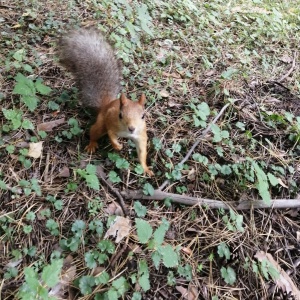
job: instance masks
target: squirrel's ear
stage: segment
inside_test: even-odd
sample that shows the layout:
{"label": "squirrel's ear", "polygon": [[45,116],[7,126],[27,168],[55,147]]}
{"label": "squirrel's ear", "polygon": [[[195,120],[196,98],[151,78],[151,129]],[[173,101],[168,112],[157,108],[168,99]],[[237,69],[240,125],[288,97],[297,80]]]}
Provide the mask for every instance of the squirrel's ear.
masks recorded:
{"label": "squirrel's ear", "polygon": [[144,92],[140,97],[139,101],[138,101],[140,105],[144,106],[145,102],[146,102],[146,98]]}
{"label": "squirrel's ear", "polygon": [[121,93],[120,100],[120,105],[121,107],[126,105],[127,103],[127,99],[124,93]]}

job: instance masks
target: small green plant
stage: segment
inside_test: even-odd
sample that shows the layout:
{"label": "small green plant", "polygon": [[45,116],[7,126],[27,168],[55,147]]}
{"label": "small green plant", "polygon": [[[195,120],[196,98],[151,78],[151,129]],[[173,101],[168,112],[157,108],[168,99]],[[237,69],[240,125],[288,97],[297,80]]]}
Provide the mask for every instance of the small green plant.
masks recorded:
{"label": "small green plant", "polygon": [[65,250],[73,251],[77,251],[79,247],[79,245],[83,244],[84,246],[85,242],[83,236],[86,226],[85,222],[81,220],[77,220],[72,224],[71,231],[73,232],[73,236],[67,239],[64,239],[60,240],[60,246]]}
{"label": "small green plant", "polygon": [[236,280],[236,273],[233,268],[229,267],[225,268],[226,267],[222,267],[221,270],[221,275],[225,282],[230,285],[234,284]]}
{"label": "small green plant", "polygon": [[38,104],[39,100],[36,94],[38,93],[42,95],[47,95],[51,92],[51,88],[48,87],[43,84],[41,79],[39,78],[35,80],[35,81],[27,77],[20,73],[19,72],[15,78],[16,82],[17,82],[13,90],[13,94],[21,95],[20,96],[20,98],[23,103],[27,106],[30,111],[34,111],[36,108]]}
{"label": "small green plant", "polygon": [[235,213],[231,208],[230,211],[229,218],[228,215],[223,216],[223,218],[222,218],[228,229],[228,230],[236,232],[234,231],[237,231],[244,232],[243,223],[243,216]]}
{"label": "small green plant", "polygon": [[134,204],[134,209],[138,217],[143,217],[145,216],[147,212],[147,208],[140,203],[139,201],[135,201]]}
{"label": "small green plant", "polygon": [[100,187],[99,180],[96,174],[97,171],[96,166],[90,164],[86,166],[85,170],[79,169],[77,169],[77,173],[83,178],[85,179],[87,186],[97,191],[99,191]]}
{"label": "small green plant", "polygon": [[57,199],[56,196],[51,195],[47,195],[46,198],[46,200],[53,204],[56,210],[62,210],[63,206],[63,201],[61,199]]}
{"label": "small green plant", "polygon": [[161,262],[168,268],[178,267],[178,257],[179,259],[178,248],[176,252],[171,245],[166,243],[162,245],[166,233],[169,227],[169,222],[163,219],[162,223],[153,233],[153,229],[150,224],[146,221],[141,219],[135,218],[136,225],[138,238],[141,244],[147,244],[148,249],[153,251],[151,256],[154,264],[157,270]]}
{"label": "small green plant", "polygon": [[36,299],[54,299],[49,296],[49,289],[55,286],[59,281],[59,277],[63,264],[63,259],[51,260],[51,264],[44,266],[41,271],[41,276],[39,276],[38,271],[32,267],[28,267],[24,269],[25,281],[19,290],[17,297],[19,299],[25,300]]}
{"label": "small green plant", "polygon": [[28,181],[23,179],[19,181],[19,186],[23,188],[24,194],[27,196],[34,192],[39,196],[41,196],[42,195],[41,188],[39,184],[37,179],[36,178],[32,178],[32,179]]}

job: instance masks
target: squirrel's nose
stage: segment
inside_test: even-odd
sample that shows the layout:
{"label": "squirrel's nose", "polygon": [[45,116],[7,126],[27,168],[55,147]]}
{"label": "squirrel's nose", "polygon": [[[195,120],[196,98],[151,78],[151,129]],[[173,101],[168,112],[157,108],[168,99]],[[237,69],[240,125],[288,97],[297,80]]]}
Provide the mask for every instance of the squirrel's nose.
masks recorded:
{"label": "squirrel's nose", "polygon": [[135,129],[136,128],[132,126],[128,126],[128,129],[130,133],[133,133]]}

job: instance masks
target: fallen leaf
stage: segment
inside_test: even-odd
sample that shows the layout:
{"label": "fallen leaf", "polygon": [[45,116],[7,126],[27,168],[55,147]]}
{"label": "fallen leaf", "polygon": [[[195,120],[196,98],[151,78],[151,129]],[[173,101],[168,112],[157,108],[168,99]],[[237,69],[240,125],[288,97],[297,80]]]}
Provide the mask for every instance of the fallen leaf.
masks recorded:
{"label": "fallen leaf", "polygon": [[163,72],[162,75],[167,77],[171,77],[177,79],[181,79],[181,75],[173,72],[174,73],[171,73]]}
{"label": "fallen leaf", "polygon": [[287,63],[291,63],[293,61],[293,57],[288,55],[286,52],[285,54],[283,54],[281,58],[278,59],[281,60],[283,62]]}
{"label": "fallen leaf", "polygon": [[123,212],[120,206],[115,203],[110,203],[106,209],[105,211],[110,215],[115,215],[122,216],[123,214]]}
{"label": "fallen leaf", "polygon": [[70,169],[66,166],[65,166],[60,170],[60,174],[59,172],[58,177],[62,177],[66,178],[70,177]]}
{"label": "fallen leaf", "polygon": [[176,290],[181,293],[181,294],[184,299],[188,299],[188,290],[182,286],[176,286]]}
{"label": "fallen leaf", "polygon": [[57,127],[57,126],[62,124],[65,123],[65,118],[61,118],[61,119],[54,120],[49,122],[45,122],[37,125],[38,132],[39,131],[44,131],[48,132],[52,131],[53,128]]}
{"label": "fallen leaf", "polygon": [[113,223],[112,223],[110,227],[106,233],[104,239],[110,236],[116,237],[116,243],[118,243],[125,237],[129,235],[131,228],[131,222],[130,220],[126,218],[121,216],[117,216]]}
{"label": "fallen leaf", "polygon": [[274,281],[280,289],[288,294],[291,293],[295,296],[296,299],[300,299],[300,291],[289,276],[280,266],[274,259],[272,255],[263,251],[259,251],[255,254],[254,258],[255,256],[260,262],[265,259],[267,259],[279,273],[279,278],[275,279],[274,280]]}
{"label": "fallen leaf", "polygon": [[284,184],[282,180],[279,178],[277,178],[279,184],[284,187],[287,188],[288,188],[288,186]]}
{"label": "fallen leaf", "polygon": [[188,289],[188,298],[186,299],[191,300],[197,300],[198,298],[198,293],[199,295],[197,287],[194,284],[193,286],[190,282]]}
{"label": "fallen leaf", "polygon": [[187,254],[190,255],[192,254],[192,250],[190,248],[184,247],[180,249],[182,250],[180,251],[182,251]]}
{"label": "fallen leaf", "polygon": [[164,98],[165,98],[169,97],[169,93],[165,90],[161,90],[159,94]]}
{"label": "fallen leaf", "polygon": [[24,260],[22,259],[15,261],[11,261],[4,266],[4,270],[5,269],[16,267]]}
{"label": "fallen leaf", "polygon": [[29,143],[29,148],[28,155],[29,157],[38,158],[41,156],[43,147],[42,148],[43,141],[35,143]]}

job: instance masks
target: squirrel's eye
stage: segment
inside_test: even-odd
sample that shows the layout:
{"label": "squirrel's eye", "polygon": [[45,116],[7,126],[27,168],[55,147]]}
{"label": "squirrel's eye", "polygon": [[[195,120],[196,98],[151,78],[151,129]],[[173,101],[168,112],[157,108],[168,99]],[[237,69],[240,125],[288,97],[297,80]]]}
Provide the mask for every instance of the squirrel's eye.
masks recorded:
{"label": "squirrel's eye", "polygon": [[142,119],[146,118],[145,117],[145,112],[142,116]]}
{"label": "squirrel's eye", "polygon": [[122,113],[120,111],[119,115],[119,119],[122,119]]}

